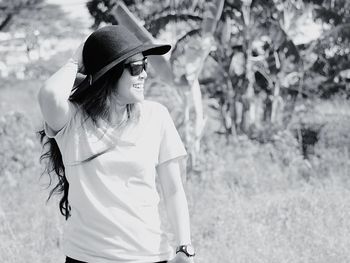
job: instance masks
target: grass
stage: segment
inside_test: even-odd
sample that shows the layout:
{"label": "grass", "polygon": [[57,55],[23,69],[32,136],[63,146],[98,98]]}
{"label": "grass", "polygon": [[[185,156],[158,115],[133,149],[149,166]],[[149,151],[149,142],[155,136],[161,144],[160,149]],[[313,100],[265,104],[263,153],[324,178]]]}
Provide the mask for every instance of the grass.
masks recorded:
{"label": "grass", "polygon": [[214,191],[203,194],[199,207],[196,207],[192,216],[192,223],[194,227],[194,239],[198,249],[197,262],[309,262],[347,262],[350,258],[348,250],[350,225],[347,219],[350,211],[348,190],[331,187],[322,188],[306,187],[295,190],[291,190],[283,192],[268,193],[247,197],[233,192],[227,191],[218,195],[223,190],[220,186]]}
{"label": "grass", "polygon": [[[212,136],[203,151],[211,154],[210,158],[203,158],[202,165],[207,165],[200,177],[191,179],[187,186],[190,199],[194,241],[198,248],[197,262],[344,262],[349,262],[350,254],[347,249],[350,242],[349,236],[350,224],[347,219],[350,213],[349,196],[349,158],[339,149],[332,149],[331,155],[322,155],[314,160],[304,160],[296,149],[290,137],[283,133],[273,143],[259,144],[246,139],[226,147],[223,142],[215,141]],[[215,165],[208,166],[208,160]],[[324,169],[324,164],[328,164],[328,169]]]}
{"label": "grass", "polygon": [[344,115],[349,116],[350,114],[350,105],[349,100],[340,97],[336,97],[331,100],[319,100],[315,102],[315,110],[323,115],[340,115],[340,116]]}

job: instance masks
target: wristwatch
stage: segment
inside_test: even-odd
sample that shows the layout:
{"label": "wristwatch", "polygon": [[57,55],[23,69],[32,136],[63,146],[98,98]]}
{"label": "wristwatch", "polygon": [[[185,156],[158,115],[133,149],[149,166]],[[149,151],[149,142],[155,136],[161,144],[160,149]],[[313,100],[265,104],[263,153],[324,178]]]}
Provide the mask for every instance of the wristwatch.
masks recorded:
{"label": "wristwatch", "polygon": [[187,257],[191,257],[195,256],[195,254],[193,246],[190,244],[186,244],[188,245],[181,245],[176,248],[176,255],[179,252],[183,252]]}

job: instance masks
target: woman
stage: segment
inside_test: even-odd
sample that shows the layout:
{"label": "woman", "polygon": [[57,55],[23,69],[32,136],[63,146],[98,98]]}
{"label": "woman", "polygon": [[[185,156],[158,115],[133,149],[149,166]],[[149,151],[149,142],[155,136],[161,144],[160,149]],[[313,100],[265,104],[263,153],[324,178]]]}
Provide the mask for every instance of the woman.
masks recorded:
{"label": "woman", "polygon": [[[187,202],[181,180],[179,160],[186,156],[186,152],[168,111],[163,105],[144,99],[143,88],[147,73],[147,55],[163,55],[169,51],[170,45],[157,45],[143,43],[123,26],[106,26],[92,33],[76,52],[72,59],[49,78],[39,92],[38,99],[45,123],[45,129],[41,131],[42,141],[46,139],[49,150],[41,157],[49,159],[47,171],[57,173],[59,182],[49,195],[56,191],[64,193],[60,203],[60,211],[67,219],[64,234],[64,251],[67,262],[109,263],[116,262],[142,263],[147,262],[167,262],[176,263],[193,262],[194,253],[190,238],[190,228]],[[158,207],[159,197],[155,184],[156,175],[159,178],[169,218],[175,234],[177,245],[175,254],[161,228]],[[77,73],[83,73],[88,76],[72,89],[77,79]]]}

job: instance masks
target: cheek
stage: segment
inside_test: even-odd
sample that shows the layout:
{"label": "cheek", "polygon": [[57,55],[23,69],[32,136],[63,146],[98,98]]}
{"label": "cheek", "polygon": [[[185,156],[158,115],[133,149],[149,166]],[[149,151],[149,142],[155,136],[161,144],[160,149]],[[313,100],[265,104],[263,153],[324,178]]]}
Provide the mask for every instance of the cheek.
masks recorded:
{"label": "cheek", "polygon": [[125,78],[122,74],[122,76],[119,80],[116,86],[117,93],[121,95],[126,95],[130,93],[130,89],[132,84],[130,80],[130,78]]}

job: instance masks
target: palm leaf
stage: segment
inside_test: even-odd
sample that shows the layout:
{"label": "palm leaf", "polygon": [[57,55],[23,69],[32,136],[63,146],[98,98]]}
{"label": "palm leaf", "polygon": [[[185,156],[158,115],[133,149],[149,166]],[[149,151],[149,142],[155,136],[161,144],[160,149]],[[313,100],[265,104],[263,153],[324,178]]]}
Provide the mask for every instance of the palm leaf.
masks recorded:
{"label": "palm leaf", "polygon": [[315,18],[317,19],[321,19],[326,22],[330,24],[332,20],[334,24],[337,25],[342,22],[342,18],[343,16],[337,12],[328,8],[323,7],[319,7],[314,9],[316,14]]}
{"label": "palm leaf", "polygon": [[340,24],[326,32],[321,36],[320,40],[320,44],[324,44],[323,45],[334,41],[335,40],[341,40],[338,42],[344,42],[345,40],[350,41],[350,23],[345,23],[347,24]]}
{"label": "palm leaf", "polygon": [[183,12],[177,12],[175,13],[170,10],[166,10],[156,15],[151,19],[146,19],[145,28],[155,36],[157,36],[161,29],[165,28],[166,25],[170,23],[174,23],[174,24],[180,21],[188,23],[191,27],[198,27],[203,18],[198,14],[190,13],[187,10]]}
{"label": "palm leaf", "polygon": [[173,47],[170,59],[170,62],[173,63],[176,58],[183,54],[191,38],[196,37],[201,38],[202,36],[202,34],[200,28],[195,28],[197,29],[190,30],[190,31],[185,33],[183,36],[178,39],[176,43]]}

